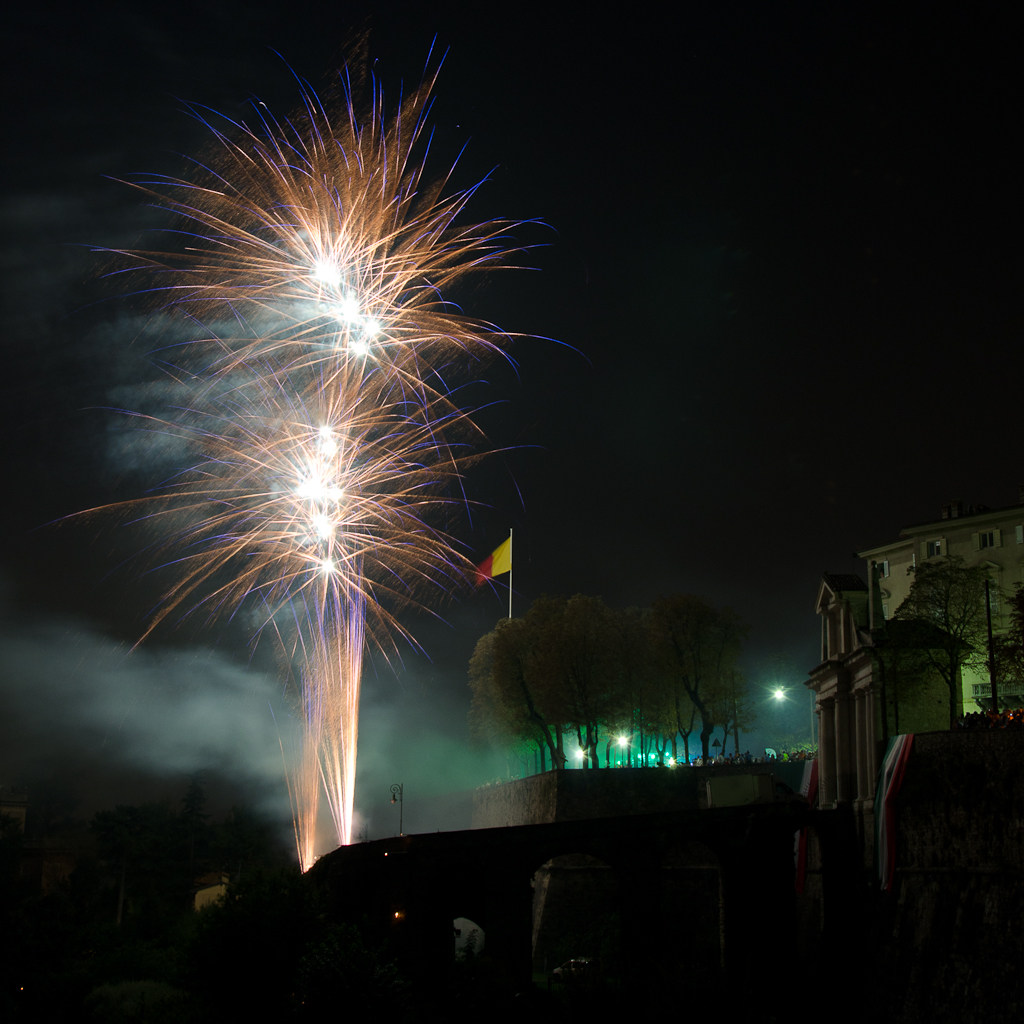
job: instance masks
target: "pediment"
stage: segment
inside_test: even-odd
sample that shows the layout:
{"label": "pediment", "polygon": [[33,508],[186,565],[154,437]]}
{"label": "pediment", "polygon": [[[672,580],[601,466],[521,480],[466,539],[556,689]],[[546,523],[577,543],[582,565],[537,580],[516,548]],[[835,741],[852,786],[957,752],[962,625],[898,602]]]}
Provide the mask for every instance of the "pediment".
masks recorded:
{"label": "pediment", "polygon": [[866,597],[867,586],[860,577],[852,574],[833,574],[825,572],[821,578],[815,609],[817,614],[822,615],[836,598],[847,594],[851,597],[858,595]]}

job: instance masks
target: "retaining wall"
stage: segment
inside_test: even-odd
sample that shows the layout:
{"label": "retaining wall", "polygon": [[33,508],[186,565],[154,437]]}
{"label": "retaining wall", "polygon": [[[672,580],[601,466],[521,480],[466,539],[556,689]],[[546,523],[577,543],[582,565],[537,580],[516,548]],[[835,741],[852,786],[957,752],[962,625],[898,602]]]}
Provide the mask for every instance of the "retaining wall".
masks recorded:
{"label": "retaining wall", "polygon": [[713,777],[735,775],[771,775],[794,790],[798,790],[805,762],[781,762],[773,765],[763,764],[710,765],[701,767],[641,768],[558,769],[522,779],[478,789],[474,795],[472,828],[490,828],[697,809],[706,807],[706,780]]}

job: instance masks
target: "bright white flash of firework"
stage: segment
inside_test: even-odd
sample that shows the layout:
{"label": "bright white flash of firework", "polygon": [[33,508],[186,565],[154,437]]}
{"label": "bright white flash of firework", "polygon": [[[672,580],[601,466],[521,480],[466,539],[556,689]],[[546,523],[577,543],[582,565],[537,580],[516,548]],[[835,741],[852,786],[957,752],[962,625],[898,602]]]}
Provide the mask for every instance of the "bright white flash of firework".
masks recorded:
{"label": "bright white flash of firework", "polygon": [[460,215],[475,189],[450,191],[447,176],[428,181],[426,119],[436,75],[426,80],[389,115],[378,84],[369,85],[367,110],[360,112],[348,71],[341,72],[336,102],[326,104],[305,88],[299,113],[279,122],[259,103],[252,123],[215,121],[198,108],[193,111],[214,133],[216,153],[200,162],[191,178],[136,182],[178,219],[173,251],[123,251],[120,271],[142,276],[141,290],[195,327],[191,340],[177,349],[172,373],[192,389],[187,410],[151,425],[187,441],[191,461],[158,493],[143,500],[145,515],[162,528],[160,546],[177,572],[151,627],[169,615],[233,613],[246,604],[257,607],[299,677],[298,695],[305,728],[304,750],[291,781],[298,853],[303,870],[314,862],[319,800],[326,795],[338,845],[351,842],[362,658],[368,641],[384,649],[403,631],[395,612],[420,601],[431,588],[446,594],[472,577],[472,566],[442,526],[463,502],[462,477],[481,440],[468,411],[460,407],[451,385],[500,350],[506,336],[485,322],[466,317],[444,297],[466,274],[507,263],[509,221],[462,224]]}

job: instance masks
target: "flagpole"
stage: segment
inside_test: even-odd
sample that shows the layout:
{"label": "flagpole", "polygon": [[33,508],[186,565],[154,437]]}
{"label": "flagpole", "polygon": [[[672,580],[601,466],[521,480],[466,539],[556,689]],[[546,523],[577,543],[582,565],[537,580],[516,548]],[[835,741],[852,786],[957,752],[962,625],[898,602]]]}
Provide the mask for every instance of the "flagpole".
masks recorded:
{"label": "flagpole", "polygon": [[513,559],[512,530],[510,527],[509,542],[509,611],[508,618],[512,619],[512,585],[513,581],[512,570]]}

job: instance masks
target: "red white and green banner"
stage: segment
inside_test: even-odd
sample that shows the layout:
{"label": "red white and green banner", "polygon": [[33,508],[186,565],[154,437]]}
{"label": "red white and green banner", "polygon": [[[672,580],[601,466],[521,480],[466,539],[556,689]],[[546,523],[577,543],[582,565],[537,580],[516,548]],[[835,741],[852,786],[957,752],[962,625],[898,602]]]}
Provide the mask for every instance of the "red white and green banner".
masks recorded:
{"label": "red white and green banner", "polygon": [[[803,892],[806,879],[807,867],[807,847],[808,831],[806,827],[795,832],[795,865],[796,869],[795,888],[798,894]],[[818,788],[818,758],[805,762],[799,794],[807,800],[812,809],[816,803]]]}
{"label": "red white and green banner", "polygon": [[891,892],[895,868],[896,839],[895,818],[895,799],[901,787],[913,744],[913,734],[901,734],[891,738],[880,769],[874,804],[875,818],[876,858],[881,890]]}

